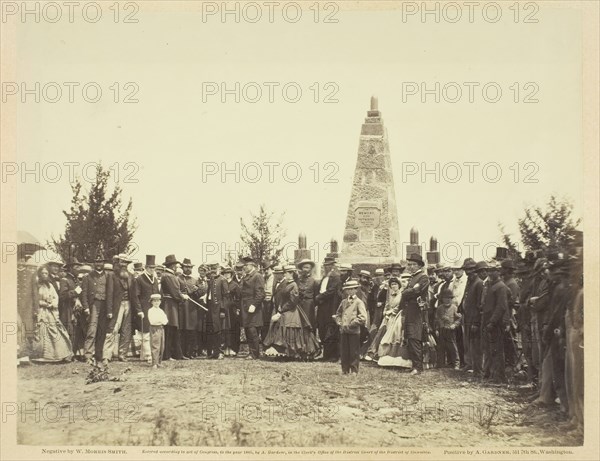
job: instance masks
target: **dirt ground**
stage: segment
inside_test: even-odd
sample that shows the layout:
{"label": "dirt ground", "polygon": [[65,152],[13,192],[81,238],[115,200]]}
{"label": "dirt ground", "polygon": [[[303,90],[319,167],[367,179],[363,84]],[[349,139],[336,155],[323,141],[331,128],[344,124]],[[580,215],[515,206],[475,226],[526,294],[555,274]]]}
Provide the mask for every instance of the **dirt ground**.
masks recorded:
{"label": "dirt ground", "polygon": [[109,365],[110,376],[121,380],[84,384],[91,367],[82,363],[34,365],[18,368],[18,443],[29,445],[167,445],[196,446],[348,446],[365,447],[504,446],[577,446],[583,443],[582,433],[572,429],[556,409],[530,407],[527,397],[533,392],[526,386],[493,387],[475,382],[463,373],[448,369],[427,371],[415,377],[402,370],[384,368],[361,362],[359,376],[341,375],[340,364],[260,361],[247,361],[240,357],[215,360],[170,361],[156,371],[138,360]]}

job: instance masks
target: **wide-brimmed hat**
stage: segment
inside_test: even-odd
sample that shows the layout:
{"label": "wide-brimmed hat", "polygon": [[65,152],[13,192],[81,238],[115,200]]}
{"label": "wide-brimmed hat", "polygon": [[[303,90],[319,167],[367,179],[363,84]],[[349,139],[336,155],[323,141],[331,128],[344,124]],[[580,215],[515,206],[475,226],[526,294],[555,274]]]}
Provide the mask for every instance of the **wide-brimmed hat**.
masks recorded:
{"label": "wide-brimmed hat", "polygon": [[361,287],[358,281],[354,279],[350,279],[343,284],[343,289],[348,289]]}
{"label": "wide-brimmed hat", "polygon": [[283,269],[281,265],[275,265],[273,269],[274,274],[281,274],[283,273]]}
{"label": "wide-brimmed hat", "polygon": [[155,267],[156,265],[156,261],[155,263],[156,256],[154,255],[146,255],[146,261],[145,266],[148,267]]}
{"label": "wide-brimmed hat", "polygon": [[195,266],[191,261],[189,258],[184,258],[181,264],[183,268],[184,267],[193,267]]}
{"label": "wide-brimmed hat", "polygon": [[180,263],[174,254],[173,254],[166,256],[164,263],[162,264],[166,267],[173,264]]}
{"label": "wide-brimmed hat", "polygon": [[472,258],[466,258],[463,263],[461,269],[466,270],[471,269],[475,269],[476,265],[476,261]]}
{"label": "wide-brimmed hat", "polygon": [[410,261],[415,262],[421,266],[422,268],[425,264],[424,261],[421,255],[417,253],[412,253],[407,259],[407,261]]}
{"label": "wide-brimmed hat", "polygon": [[506,271],[514,271],[516,268],[514,261],[511,259],[506,259],[502,261],[501,262],[501,268]]}
{"label": "wide-brimmed hat", "polygon": [[476,263],[476,265],[475,270],[478,272],[482,270],[487,270],[488,268],[489,267],[487,262],[485,261],[480,261]]}
{"label": "wide-brimmed hat", "polygon": [[286,264],[288,265],[284,265],[282,269],[284,273],[287,272],[295,272],[297,268],[296,267],[295,265],[291,264]]}
{"label": "wide-brimmed hat", "polygon": [[123,253],[122,253],[115,256],[114,259],[118,260],[120,263],[124,263],[128,264],[133,262],[133,260],[127,254]]}
{"label": "wide-brimmed hat", "polygon": [[390,271],[396,270],[403,271],[405,267],[401,263],[393,262],[389,267]]}
{"label": "wide-brimmed hat", "polygon": [[298,262],[297,265],[298,268],[302,268],[302,266],[306,264],[310,264],[312,269],[313,268],[315,267],[315,262],[307,258],[305,258]]}

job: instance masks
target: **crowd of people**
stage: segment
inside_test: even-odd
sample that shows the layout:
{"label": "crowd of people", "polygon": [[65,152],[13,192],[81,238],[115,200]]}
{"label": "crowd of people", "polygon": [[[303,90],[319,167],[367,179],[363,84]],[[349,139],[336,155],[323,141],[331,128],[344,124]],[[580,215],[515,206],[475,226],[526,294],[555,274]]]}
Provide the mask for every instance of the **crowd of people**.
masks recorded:
{"label": "crowd of people", "polygon": [[29,347],[32,360],[53,362],[79,360],[98,365],[114,360],[127,361],[136,356],[156,369],[166,360],[221,359],[238,356],[243,341],[249,348],[244,360],[278,358],[340,362],[344,374],[358,373],[360,362],[407,369],[412,376],[434,367],[448,367],[484,382],[501,384],[518,379],[529,382],[535,393],[531,400],[537,405],[557,405],[579,425],[583,423],[583,273],[581,257],[552,251],[544,253],[527,252],[524,258],[511,259],[501,247],[491,261],[476,261],[468,257],[462,263],[426,265],[420,254],[412,254],[405,260],[371,271],[357,270],[333,257],[324,258],[321,277],[316,276],[316,262],[306,259],[295,264],[275,265],[244,257],[233,268],[214,262],[198,266],[194,276],[192,261],[169,255],[161,265],[152,254],[147,256],[145,264],[132,262],[125,254],[115,256],[111,263],[98,256],[92,264],[51,262],[39,267],[33,288],[35,332]]}

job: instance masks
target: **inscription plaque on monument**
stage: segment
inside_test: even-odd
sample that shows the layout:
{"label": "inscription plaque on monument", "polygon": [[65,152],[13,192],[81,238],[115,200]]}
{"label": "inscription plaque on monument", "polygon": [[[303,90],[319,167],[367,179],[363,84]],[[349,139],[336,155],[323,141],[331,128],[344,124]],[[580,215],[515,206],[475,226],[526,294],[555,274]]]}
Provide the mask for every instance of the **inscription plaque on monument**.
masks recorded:
{"label": "inscription plaque on monument", "polygon": [[378,227],[380,223],[381,208],[379,204],[372,202],[368,202],[364,201],[358,203],[355,212],[355,225],[359,228],[371,228]]}

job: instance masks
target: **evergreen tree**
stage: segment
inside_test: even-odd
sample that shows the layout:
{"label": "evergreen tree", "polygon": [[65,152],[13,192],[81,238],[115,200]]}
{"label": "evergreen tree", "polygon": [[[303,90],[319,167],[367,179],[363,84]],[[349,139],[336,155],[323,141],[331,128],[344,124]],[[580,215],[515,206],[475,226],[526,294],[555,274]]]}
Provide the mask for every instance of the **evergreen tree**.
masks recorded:
{"label": "evergreen tree", "polygon": [[80,261],[93,261],[96,255],[100,254],[108,260],[118,253],[128,253],[133,247],[132,240],[136,227],[135,220],[131,215],[133,203],[131,198],[123,211],[121,187],[117,184],[111,192],[109,188],[110,171],[103,168],[99,163],[96,169],[96,178],[89,191],[85,191],[79,179],[71,185],[73,194],[70,209],[62,211],[67,220],[65,233],[57,238],[52,237],[47,245],[66,261],[76,258]]}
{"label": "evergreen tree", "polygon": [[247,226],[241,218],[241,240],[243,244],[248,250],[250,254],[258,263],[267,262],[278,263],[283,249],[280,245],[286,233],[282,226],[284,216],[283,212],[276,221],[273,213],[268,213],[262,204],[257,215],[251,213],[251,224]]}

